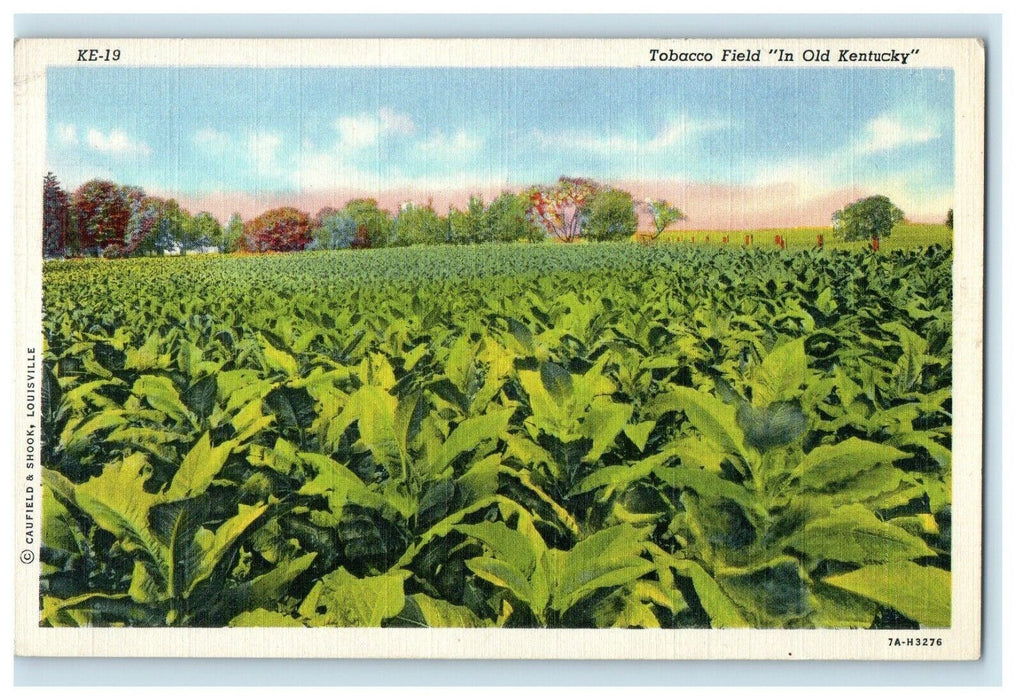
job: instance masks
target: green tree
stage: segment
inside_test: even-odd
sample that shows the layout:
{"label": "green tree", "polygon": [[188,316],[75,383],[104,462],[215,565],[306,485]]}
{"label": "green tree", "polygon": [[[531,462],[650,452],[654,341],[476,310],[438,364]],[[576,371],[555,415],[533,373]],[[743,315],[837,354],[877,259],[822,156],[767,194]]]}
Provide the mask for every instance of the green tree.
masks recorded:
{"label": "green tree", "polygon": [[169,236],[165,227],[160,226],[164,202],[158,197],[147,197],[132,207],[132,212],[127,226],[126,243],[123,254],[128,256],[162,254],[174,247],[174,242]]}
{"label": "green tree", "polygon": [[47,257],[55,257],[63,255],[68,242],[70,227],[70,203],[68,194],[61,186],[59,181],[51,171],[44,177],[43,200],[43,254]]}
{"label": "green tree", "polygon": [[386,246],[389,241],[392,229],[392,221],[388,212],[380,208],[376,200],[369,198],[349,200],[341,211],[355,222],[356,228],[356,234],[351,247],[358,248],[377,248]]}
{"label": "green tree", "polygon": [[244,223],[239,213],[233,213],[227,225],[224,229],[223,240],[223,252],[235,252],[244,249]]}
{"label": "green tree", "polygon": [[224,232],[218,220],[211,213],[203,211],[193,217],[191,224],[191,230],[194,237],[193,243],[194,247],[215,247],[219,252],[224,250]]}
{"label": "green tree", "polygon": [[180,255],[185,255],[187,251],[195,247],[195,235],[192,218],[189,212],[181,207],[175,199],[162,201],[159,211],[159,219],[157,223],[157,239],[163,241],[170,241]]}
{"label": "green tree", "polygon": [[945,221],[945,225],[949,230],[953,230],[954,226],[954,215],[953,210],[951,207],[947,212],[946,220]]}
{"label": "green tree", "polygon": [[465,212],[454,208],[449,212],[448,220],[450,231],[450,242],[457,244],[472,244],[493,241],[493,232],[487,227],[487,210],[479,196],[472,196],[469,201]]}
{"label": "green tree", "polygon": [[653,238],[655,241],[672,223],[686,221],[688,217],[683,211],[664,199],[653,200],[649,198],[645,200],[645,207],[651,216],[655,231]]}
{"label": "green tree", "polygon": [[514,242],[523,240],[533,242],[541,241],[546,237],[543,229],[533,223],[528,216],[529,203],[526,196],[510,192],[504,192],[489,204],[485,217],[485,227],[492,241],[499,242]]}
{"label": "green tree", "polygon": [[356,221],[347,211],[330,208],[324,208],[316,215],[316,224],[312,232],[312,239],[307,246],[307,250],[331,250],[352,248],[359,227]]}
{"label": "green tree", "polygon": [[904,213],[885,196],[877,195],[858,200],[848,205],[843,209],[834,213],[832,218],[833,230],[838,238],[845,241],[879,239],[890,235],[894,226],[904,220]]}
{"label": "green tree", "polygon": [[438,244],[446,242],[448,232],[446,223],[434,210],[430,205],[424,206],[411,204],[402,207],[395,220],[393,244],[397,246],[404,246],[424,244]]}
{"label": "green tree", "polygon": [[598,191],[589,200],[583,208],[582,236],[588,240],[597,241],[619,240],[629,238],[636,233],[638,221],[632,197],[627,191],[612,188]]}

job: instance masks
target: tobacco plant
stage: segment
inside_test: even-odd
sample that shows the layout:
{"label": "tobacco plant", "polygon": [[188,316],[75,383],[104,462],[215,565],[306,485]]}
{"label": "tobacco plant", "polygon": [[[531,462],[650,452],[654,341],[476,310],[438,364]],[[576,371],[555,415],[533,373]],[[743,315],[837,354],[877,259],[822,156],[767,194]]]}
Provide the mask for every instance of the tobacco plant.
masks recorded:
{"label": "tobacco plant", "polygon": [[951,550],[951,254],[945,247],[899,252],[724,250],[602,244],[345,251],[273,256],[51,262],[44,267],[44,537],[40,605],[42,625],[660,627],[940,627],[949,625]]}

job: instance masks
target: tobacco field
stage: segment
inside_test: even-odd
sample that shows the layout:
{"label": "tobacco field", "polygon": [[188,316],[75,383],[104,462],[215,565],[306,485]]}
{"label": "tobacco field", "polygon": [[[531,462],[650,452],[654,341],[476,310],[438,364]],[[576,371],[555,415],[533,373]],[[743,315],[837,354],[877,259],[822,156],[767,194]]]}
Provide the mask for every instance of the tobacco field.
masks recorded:
{"label": "tobacco field", "polygon": [[40,624],[46,626],[267,626],[918,628],[950,626],[952,306],[951,249],[939,246],[904,251],[776,250],[612,243],[577,245],[491,245],[258,255],[46,262],[44,267],[43,532]]}

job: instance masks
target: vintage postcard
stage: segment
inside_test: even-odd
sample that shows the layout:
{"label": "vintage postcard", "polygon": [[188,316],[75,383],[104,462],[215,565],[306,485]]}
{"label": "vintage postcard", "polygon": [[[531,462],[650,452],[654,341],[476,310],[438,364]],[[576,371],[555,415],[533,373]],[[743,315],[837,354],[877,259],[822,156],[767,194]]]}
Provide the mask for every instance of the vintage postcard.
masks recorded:
{"label": "vintage postcard", "polygon": [[697,659],[977,659],[980,651],[981,575],[984,47],[978,39],[646,40],[23,40],[16,44],[16,239],[18,300],[16,653],[26,655]]}

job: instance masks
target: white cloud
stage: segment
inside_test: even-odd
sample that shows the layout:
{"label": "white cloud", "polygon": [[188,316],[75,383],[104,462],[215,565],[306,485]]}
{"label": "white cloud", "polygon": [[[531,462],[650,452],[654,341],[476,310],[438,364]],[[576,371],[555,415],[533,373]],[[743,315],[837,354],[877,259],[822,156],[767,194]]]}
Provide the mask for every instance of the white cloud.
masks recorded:
{"label": "white cloud", "polygon": [[[910,145],[926,143],[940,137],[940,131],[924,118],[915,122],[910,118],[889,113],[875,117],[843,146],[813,157],[797,157],[759,165],[747,184],[764,185],[784,183],[796,185],[809,195],[815,195],[841,187],[852,187],[866,184],[860,172],[865,157],[888,152]],[[876,172],[871,178],[871,186],[892,189],[901,188],[902,184],[887,182],[886,178],[903,176],[898,172],[887,173]]]}
{"label": "white cloud", "polygon": [[480,139],[469,134],[464,129],[452,134],[445,134],[438,131],[433,133],[427,138],[416,144],[416,149],[421,152],[444,159],[456,159],[468,157],[478,151],[481,145]]}
{"label": "white cloud", "polygon": [[91,129],[87,132],[86,140],[90,148],[103,152],[119,155],[147,155],[152,151],[145,142],[132,140],[123,130],[115,128],[106,134],[96,129]]}
{"label": "white cloud", "polygon": [[281,139],[277,134],[263,132],[251,135],[248,140],[248,154],[255,167],[257,174],[266,176],[279,174],[280,169],[278,162],[278,151],[281,145]]}
{"label": "white cloud", "polygon": [[874,119],[867,125],[863,138],[854,146],[853,151],[859,154],[868,154],[892,150],[907,145],[923,143],[936,139],[940,136],[937,130],[932,126],[924,124],[918,125],[909,124],[903,119],[890,115],[883,115]]}
{"label": "white cloud", "polygon": [[388,108],[381,108],[377,114],[364,113],[353,116],[342,116],[336,121],[336,126],[340,134],[340,146],[355,149],[367,148],[376,144],[382,137],[391,135],[410,136],[415,132],[415,124],[408,115],[396,112]]}
{"label": "white cloud", "polygon": [[199,147],[208,150],[216,152],[223,152],[229,147],[231,139],[227,133],[210,128],[206,128],[196,132],[193,138],[194,144]]}
{"label": "white cloud", "polygon": [[76,125],[61,123],[57,125],[57,135],[60,142],[67,144],[75,144],[78,142]]}
{"label": "white cloud", "polygon": [[533,136],[542,143],[552,146],[596,152],[655,153],[679,146],[684,146],[687,142],[700,137],[708,133],[728,128],[728,122],[721,120],[702,120],[680,115],[665,122],[657,133],[652,136],[645,136],[637,133],[600,135],[591,132],[567,131],[550,134],[537,133]]}
{"label": "white cloud", "polygon": [[385,107],[380,110],[379,115],[380,122],[385,133],[394,133],[406,136],[413,134],[416,129],[415,124],[409,115],[397,112]]}

